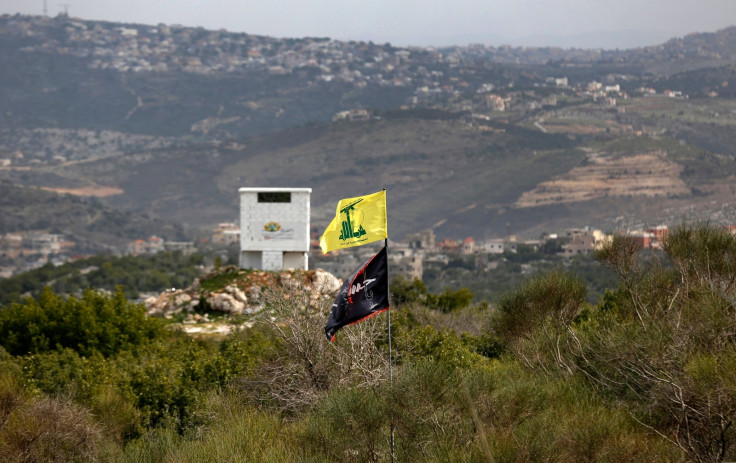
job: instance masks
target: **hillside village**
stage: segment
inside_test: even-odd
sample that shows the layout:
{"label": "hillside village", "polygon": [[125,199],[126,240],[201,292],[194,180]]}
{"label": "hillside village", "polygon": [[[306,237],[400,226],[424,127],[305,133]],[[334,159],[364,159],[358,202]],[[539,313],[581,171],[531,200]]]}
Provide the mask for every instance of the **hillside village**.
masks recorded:
{"label": "hillside village", "polygon": [[[81,20],[62,14],[54,18],[40,16],[0,15],[0,37],[15,55],[70,57],[90,71],[128,75],[257,76],[275,85],[284,83],[304,89],[342,86],[340,91],[395,93],[383,104],[406,108],[437,106],[473,114],[469,122],[490,130],[482,118],[522,118],[542,110],[552,111],[574,104],[594,103],[605,109],[624,111],[620,103],[631,97],[688,98],[688,91],[647,77],[646,64],[654,60],[675,61],[685,59],[695,60],[688,67],[736,63],[736,54],[729,50],[736,28],[672,40],[660,46],[618,51],[474,45],[450,47],[396,47],[384,44],[314,38],[285,39],[164,24],[154,26]],[[52,165],[182,145],[186,139],[110,131],[38,126],[0,132],[0,169],[39,165]],[[217,113],[189,125],[186,136],[218,138],[222,135],[248,129],[243,126],[250,116],[237,109],[220,107]],[[292,110],[285,107],[263,108],[263,101],[245,96],[234,107],[255,111],[275,111],[275,118],[282,119]],[[126,110],[125,122],[145,108],[162,104],[128,86],[135,105]],[[364,120],[372,117],[374,108],[357,106],[332,113],[332,120]],[[696,88],[697,97],[715,97],[729,88]],[[51,81],[42,91],[60,92]],[[543,119],[536,128],[546,131]],[[589,63],[600,63],[599,72]],[[615,67],[626,62],[619,72]]]}
{"label": "hillside village", "polygon": [[55,18],[38,16],[6,15],[0,16],[1,33],[23,37],[30,42],[23,50],[51,52],[93,59],[89,67],[96,69],[113,69],[123,72],[162,72],[178,70],[195,73],[240,72],[252,69],[266,69],[273,75],[289,74],[306,67],[319,74],[322,80],[342,79],[351,82],[374,82],[385,85],[404,85],[421,76],[443,77],[442,73],[420,68],[416,65],[448,64],[451,68],[475,60],[484,60],[491,63],[546,64],[557,61],[565,63],[580,63],[596,61],[631,61],[635,63],[650,60],[693,58],[736,61],[736,53],[728,46],[736,31],[735,26],[713,34],[692,34],[684,38],[675,38],[664,44],[628,50],[566,49],[551,47],[520,47],[473,44],[467,46],[398,48],[390,45],[356,41],[343,42],[324,37],[291,38],[285,39],[219,30],[215,31],[177,25],[160,24],[155,26],[84,21],[61,14]]}
{"label": "hillside village", "polygon": [[[678,39],[661,46],[623,52],[474,45],[448,48],[420,47],[399,48],[386,44],[335,41],[328,38],[279,39],[270,37],[161,24],[153,26],[84,21],[61,15],[56,18],[0,15],[0,35],[17,44],[19,52],[67,55],[83,60],[90,70],[106,70],[124,73],[159,73],[180,72],[205,75],[258,73],[273,77],[296,78],[311,86],[340,82],[361,89],[369,86],[407,88],[412,92],[405,104],[416,105],[475,95],[479,107],[497,111],[528,110],[557,105],[555,99],[538,98],[521,102],[515,95],[515,87],[555,88],[614,107],[616,98],[626,98],[628,92],[653,96],[658,92],[650,85],[636,85],[641,79],[639,75],[610,73],[598,76],[598,81],[585,77],[567,77],[564,65],[536,69],[537,75],[521,76],[523,83],[498,71],[494,66],[499,63],[525,64],[574,63],[611,60],[615,61],[677,58],[693,55],[702,59],[735,60],[736,54],[724,55],[717,42],[711,43],[700,38]],[[664,89],[659,90],[666,96],[684,96],[681,89]]]}
{"label": "hillside village", "polygon": [[[736,35],[736,27],[710,34],[695,34],[656,46],[630,50],[595,50],[474,45],[450,47],[397,47],[369,42],[339,41],[326,38],[280,38],[163,24],[153,26],[81,20],[62,14],[54,18],[40,16],[0,15],[0,37],[14,54],[70,57],[90,71],[128,75],[257,76],[275,85],[282,83],[303,88],[329,88],[340,84],[342,91],[395,93],[385,104],[399,103],[404,108],[441,106],[478,115],[518,118],[543,110],[590,102],[612,110],[631,97],[687,98],[692,90],[699,97],[715,97],[732,89],[703,84],[703,88],[686,90],[652,78],[646,68],[659,61],[693,60],[689,68],[736,63],[736,54],[730,44]],[[111,131],[70,128],[35,127],[9,132],[0,130],[0,168],[35,165],[50,165],[181,145],[183,139]],[[222,105],[217,113],[190,125],[187,135],[213,137],[239,130],[248,116],[231,107],[224,114]],[[126,122],[144,107],[162,104],[128,86],[135,103],[123,118]],[[357,106],[333,113],[333,119],[363,120],[372,116],[373,108]],[[268,112],[261,101],[244,99],[235,105]],[[277,106],[274,117],[283,119],[291,109]],[[43,92],[59,92],[50,81]]]}
{"label": "hillside village", "polygon": [[[474,268],[481,270],[489,270],[498,265],[494,257],[507,253],[517,253],[521,248],[534,253],[543,252],[568,259],[580,255],[589,256],[612,240],[613,234],[588,227],[581,229],[571,229],[558,233],[543,233],[539,239],[525,239],[512,235],[502,238],[485,239],[476,241],[472,236],[461,240],[447,238],[437,239],[433,231],[429,230],[408,236],[405,242],[390,242],[389,257],[392,264],[392,271],[409,279],[422,279],[424,268],[441,268],[447,265],[453,256],[472,256]],[[312,243],[312,259],[324,268],[337,275],[347,275],[376,250],[358,248],[332,252],[329,256],[321,254],[318,240]],[[669,232],[667,224],[638,230],[623,230],[615,233],[633,238],[643,249],[660,250]],[[736,235],[736,225],[727,227]]]}

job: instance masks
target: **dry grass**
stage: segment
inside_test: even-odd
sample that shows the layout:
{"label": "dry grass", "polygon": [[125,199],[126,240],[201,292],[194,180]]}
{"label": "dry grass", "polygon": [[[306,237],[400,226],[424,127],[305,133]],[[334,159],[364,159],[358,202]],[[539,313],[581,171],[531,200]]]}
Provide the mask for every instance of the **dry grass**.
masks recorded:
{"label": "dry grass", "polygon": [[0,461],[12,463],[59,462],[83,462],[96,461],[98,446],[101,440],[101,433],[89,411],[66,400],[50,398],[38,398],[24,399],[19,393],[13,398],[13,392],[6,389],[2,393],[2,413],[5,417],[0,428]]}

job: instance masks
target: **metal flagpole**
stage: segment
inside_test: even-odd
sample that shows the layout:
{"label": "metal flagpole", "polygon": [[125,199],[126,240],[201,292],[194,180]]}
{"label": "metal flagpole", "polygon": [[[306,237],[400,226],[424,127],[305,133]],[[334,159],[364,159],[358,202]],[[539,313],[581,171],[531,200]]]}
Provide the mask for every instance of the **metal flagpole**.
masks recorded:
{"label": "metal flagpole", "polygon": [[[387,311],[388,315],[388,335],[389,357],[389,368],[390,390],[391,395],[393,395],[393,385],[392,362],[392,353],[391,330],[391,312],[390,289],[390,276],[388,272],[388,240],[386,237],[385,241],[385,245],[387,260],[387,266],[386,270],[387,274],[387,287],[389,310]],[[390,430],[390,439],[391,461],[393,463],[395,458],[395,443],[393,414],[393,410],[391,411]]]}
{"label": "metal flagpole", "polygon": [[[387,295],[389,308],[388,313],[388,335],[389,357],[389,368],[390,390],[391,395],[393,395],[392,351],[391,326],[391,309],[390,286],[390,276],[388,268],[388,237],[386,236],[384,245],[386,250],[386,262],[387,284]],[[394,463],[395,459],[395,433],[393,415],[393,410],[391,411],[390,430],[390,440],[391,462]],[[383,189],[384,193],[386,190],[384,187]]]}

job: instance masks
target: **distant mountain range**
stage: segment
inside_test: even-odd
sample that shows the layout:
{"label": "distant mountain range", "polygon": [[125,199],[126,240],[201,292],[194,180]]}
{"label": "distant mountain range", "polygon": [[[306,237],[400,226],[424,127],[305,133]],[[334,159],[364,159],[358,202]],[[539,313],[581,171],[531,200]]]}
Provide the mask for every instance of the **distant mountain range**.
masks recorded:
{"label": "distant mountain range", "polygon": [[736,27],[669,40],[661,45],[628,50],[492,47],[486,46],[401,48],[362,42],[341,42],[318,38],[281,39],[192,28],[107,23],[74,19],[0,15],[0,180],[75,194],[97,194],[99,205],[170,222],[200,227],[237,219],[237,188],[244,186],[313,187],[313,219],[327,221],[337,199],[388,188],[391,230],[396,238],[431,227],[441,236],[484,238],[512,233],[528,236],[575,226],[624,227],[664,220],[731,220],[736,144],[733,133],[736,56]]}

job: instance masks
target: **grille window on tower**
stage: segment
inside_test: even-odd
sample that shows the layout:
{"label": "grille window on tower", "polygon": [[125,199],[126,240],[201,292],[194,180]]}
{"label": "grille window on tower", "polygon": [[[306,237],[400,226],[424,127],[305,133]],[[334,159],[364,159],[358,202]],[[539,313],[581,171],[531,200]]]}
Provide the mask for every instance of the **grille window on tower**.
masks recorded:
{"label": "grille window on tower", "polygon": [[258,203],[291,203],[291,192],[258,192]]}

